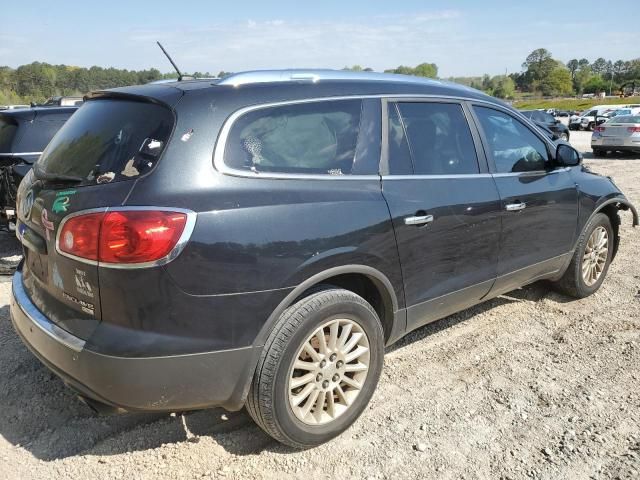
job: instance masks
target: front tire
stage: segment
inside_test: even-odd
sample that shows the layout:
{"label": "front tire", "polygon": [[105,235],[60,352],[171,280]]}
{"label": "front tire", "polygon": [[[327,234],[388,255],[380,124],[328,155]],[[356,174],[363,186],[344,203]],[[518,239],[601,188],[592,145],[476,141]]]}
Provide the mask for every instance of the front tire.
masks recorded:
{"label": "front tire", "polygon": [[307,448],[319,445],[339,435],[355,421],[366,407],[377,385],[382,368],[384,352],[384,336],[379,318],[372,306],[361,297],[344,289],[329,287],[300,300],[281,315],[267,341],[258,363],[247,401],[247,410],[256,423],[268,434],[280,442],[295,448]]}
{"label": "front tire", "polygon": [[597,213],[588,223],[584,229],[578,241],[571,263],[561,279],[554,284],[557,290],[575,298],[584,298],[596,292],[600,287],[605,278],[612,259],[615,239],[613,230],[609,217],[602,213]]}
{"label": "front tire", "polygon": [[563,141],[568,142],[569,140],[569,134],[565,132],[564,132],[560,134],[559,139]]}
{"label": "front tire", "polygon": [[606,151],[601,149],[593,149],[593,156],[596,157],[602,157],[606,156]]}

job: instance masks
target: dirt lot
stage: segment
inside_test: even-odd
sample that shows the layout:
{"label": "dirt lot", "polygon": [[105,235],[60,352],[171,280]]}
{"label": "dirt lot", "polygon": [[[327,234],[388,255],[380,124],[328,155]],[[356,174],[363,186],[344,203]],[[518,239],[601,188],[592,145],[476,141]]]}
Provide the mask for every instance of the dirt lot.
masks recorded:
{"label": "dirt lot", "polygon": [[[640,267],[640,232],[631,228],[630,214],[623,217],[621,248],[601,291],[586,300],[574,301],[553,292],[544,284],[535,284],[420,329],[389,350],[378,391],[360,420],[340,438],[313,450],[297,452],[278,445],[254,426],[244,412],[229,414],[217,409],[182,416],[136,415],[97,418],[30,354],[15,335],[8,317],[9,276],[0,286],[0,479],[71,478],[75,479],[222,478],[391,478],[543,478],[547,479],[636,478],[640,476]],[[585,163],[600,173],[612,175],[634,203],[640,206],[640,160],[631,156],[618,159],[586,159]],[[585,152],[589,145],[589,133],[572,132],[572,142]],[[12,239],[0,233],[4,253],[11,249]]]}

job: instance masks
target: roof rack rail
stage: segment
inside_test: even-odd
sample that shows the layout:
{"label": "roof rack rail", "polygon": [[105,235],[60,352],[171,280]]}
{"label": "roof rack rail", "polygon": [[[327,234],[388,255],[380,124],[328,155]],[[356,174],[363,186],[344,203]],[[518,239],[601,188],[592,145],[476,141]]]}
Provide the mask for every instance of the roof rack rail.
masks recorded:
{"label": "roof rack rail", "polygon": [[227,85],[236,86],[259,83],[290,82],[304,82],[315,83],[326,80],[345,80],[378,81],[429,84],[437,84],[442,83],[437,80],[406,75],[372,72],[358,72],[343,70],[317,69],[289,69],[285,70],[261,70],[241,72],[229,75],[220,80],[216,85]]}

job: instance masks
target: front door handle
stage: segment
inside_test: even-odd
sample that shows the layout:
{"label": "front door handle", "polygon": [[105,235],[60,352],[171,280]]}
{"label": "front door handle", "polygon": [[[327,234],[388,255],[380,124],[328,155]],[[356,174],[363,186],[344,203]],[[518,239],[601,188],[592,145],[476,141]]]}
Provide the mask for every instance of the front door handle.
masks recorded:
{"label": "front door handle", "polygon": [[433,222],[434,219],[433,215],[424,215],[420,216],[415,216],[405,217],[404,221],[405,225],[411,225],[416,226],[425,225],[429,223]]}
{"label": "front door handle", "polygon": [[526,208],[526,203],[523,202],[519,203],[507,204],[505,208],[506,208],[507,211],[520,211]]}

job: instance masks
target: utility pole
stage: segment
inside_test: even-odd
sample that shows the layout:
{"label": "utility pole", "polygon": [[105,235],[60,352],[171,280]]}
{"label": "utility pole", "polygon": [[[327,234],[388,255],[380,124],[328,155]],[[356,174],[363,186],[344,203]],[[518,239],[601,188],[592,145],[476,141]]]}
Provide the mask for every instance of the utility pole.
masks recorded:
{"label": "utility pole", "polygon": [[613,69],[611,69],[610,72],[610,81],[609,96],[611,96],[612,92],[612,87],[613,73]]}

